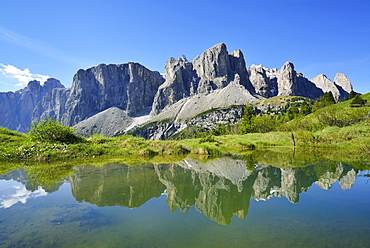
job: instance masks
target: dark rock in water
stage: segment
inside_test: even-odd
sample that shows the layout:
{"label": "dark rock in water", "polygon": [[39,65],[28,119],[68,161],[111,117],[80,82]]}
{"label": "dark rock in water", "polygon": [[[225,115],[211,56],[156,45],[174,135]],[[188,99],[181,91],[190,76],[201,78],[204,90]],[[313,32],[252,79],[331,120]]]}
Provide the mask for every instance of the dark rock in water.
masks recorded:
{"label": "dark rock in water", "polygon": [[80,70],[75,74],[70,94],[65,106],[65,111],[61,120],[62,124],[71,126],[99,112],[111,107],[115,106],[125,111],[130,116],[136,116],[148,112],[153,103],[154,96],[158,88],[164,81],[164,80],[158,72],[149,70],[140,64],[129,62],[131,63],[118,65],[107,65],[103,64],[86,70]]}
{"label": "dark rock in water", "polygon": [[23,89],[13,92],[0,93],[0,125],[7,128],[11,130],[15,130],[21,132],[27,132],[32,120],[32,113],[37,104],[39,103],[46,94],[56,88],[64,88],[60,81],[52,78],[50,78],[42,85],[37,81],[30,81],[27,86]]}

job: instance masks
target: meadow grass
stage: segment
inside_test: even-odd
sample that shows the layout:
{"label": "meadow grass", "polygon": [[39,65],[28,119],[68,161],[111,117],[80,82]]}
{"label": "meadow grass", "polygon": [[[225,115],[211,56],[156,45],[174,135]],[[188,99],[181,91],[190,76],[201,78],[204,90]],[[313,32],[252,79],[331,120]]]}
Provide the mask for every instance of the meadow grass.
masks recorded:
{"label": "meadow grass", "polygon": [[[240,135],[207,136],[200,138],[161,141],[155,140],[147,140],[129,135],[107,138],[100,134],[96,134],[77,143],[71,144],[66,144],[58,142],[37,142],[32,140],[29,135],[15,132],[4,128],[0,128],[0,161],[64,161],[74,159],[93,159],[101,157],[123,157],[130,162],[155,159],[172,161],[172,158],[181,158],[185,156],[216,156],[232,154],[243,154],[251,150],[275,147],[280,149],[287,148],[291,149],[300,147],[313,148],[342,149],[355,156],[368,156],[370,152],[370,118],[360,120],[370,113],[370,107],[350,108],[350,100],[326,107],[303,118],[293,120],[286,124],[280,131],[264,133],[251,133]],[[320,115],[326,116],[336,121],[345,120],[337,123],[344,125],[324,125]],[[361,96],[370,102],[370,94]]]}

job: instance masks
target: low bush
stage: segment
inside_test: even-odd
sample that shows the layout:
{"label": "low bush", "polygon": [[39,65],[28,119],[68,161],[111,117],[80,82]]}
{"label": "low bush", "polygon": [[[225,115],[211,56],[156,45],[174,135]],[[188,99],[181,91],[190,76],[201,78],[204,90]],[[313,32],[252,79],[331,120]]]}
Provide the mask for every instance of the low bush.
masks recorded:
{"label": "low bush", "polygon": [[58,121],[54,120],[51,118],[46,118],[39,122],[33,122],[30,127],[29,132],[30,137],[32,141],[47,142],[59,142],[69,144],[83,142],[84,139],[74,134],[74,130],[72,127],[64,126]]}

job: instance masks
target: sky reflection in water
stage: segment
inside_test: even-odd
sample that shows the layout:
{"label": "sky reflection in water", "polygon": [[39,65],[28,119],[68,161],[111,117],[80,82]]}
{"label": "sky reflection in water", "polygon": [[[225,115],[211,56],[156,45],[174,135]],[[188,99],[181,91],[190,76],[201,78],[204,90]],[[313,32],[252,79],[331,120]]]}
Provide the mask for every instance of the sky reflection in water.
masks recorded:
{"label": "sky reflection in water", "polygon": [[205,163],[189,158],[173,164],[142,164],[131,167],[120,163],[112,163],[97,167],[87,165],[73,168],[73,175],[63,178],[54,186],[44,189],[29,179],[26,170],[17,170],[1,176],[0,187],[0,246],[15,246],[28,245],[64,247],[69,246],[97,246],[108,247],[126,245],[136,246],[169,247],[174,245],[180,247],[192,246],[205,247],[209,246],[220,247],[231,245],[237,247],[245,247],[246,242],[252,247],[267,247],[272,245],[276,247],[297,246],[311,247],[316,245],[343,247],[347,245],[361,246],[369,243],[370,219],[368,208],[370,201],[370,188],[367,177],[368,171],[362,172],[355,169],[352,165],[341,163],[325,163],[292,168],[278,168],[261,163],[223,157]]}

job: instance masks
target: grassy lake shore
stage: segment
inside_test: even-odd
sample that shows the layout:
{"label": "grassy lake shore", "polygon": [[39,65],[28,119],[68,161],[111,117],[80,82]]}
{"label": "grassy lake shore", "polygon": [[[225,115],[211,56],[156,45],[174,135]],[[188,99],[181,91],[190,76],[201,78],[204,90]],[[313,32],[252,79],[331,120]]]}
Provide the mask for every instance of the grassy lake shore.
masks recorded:
{"label": "grassy lake shore", "polygon": [[[352,108],[349,100],[322,108],[306,116],[294,119],[279,126],[276,131],[260,133],[235,134],[215,136],[210,134],[201,138],[162,141],[145,139],[128,135],[107,138],[100,134],[96,134],[88,138],[78,138],[77,142],[71,143],[55,142],[32,139],[32,133],[23,134],[0,127],[0,161],[4,162],[17,161],[64,161],[74,159],[94,159],[100,157],[110,158],[115,157],[125,157],[132,161],[141,161],[145,159],[153,159],[173,161],[184,156],[218,156],[234,154],[242,155],[251,150],[269,148],[308,149],[325,150],[329,157],[333,150],[340,150],[348,156],[368,161],[370,154],[370,107]],[[370,93],[361,96],[370,103]]]}

